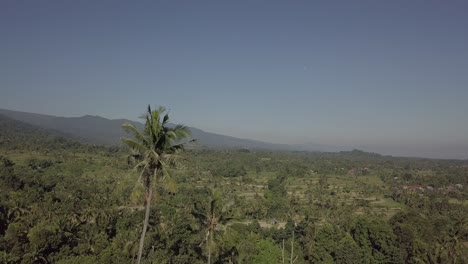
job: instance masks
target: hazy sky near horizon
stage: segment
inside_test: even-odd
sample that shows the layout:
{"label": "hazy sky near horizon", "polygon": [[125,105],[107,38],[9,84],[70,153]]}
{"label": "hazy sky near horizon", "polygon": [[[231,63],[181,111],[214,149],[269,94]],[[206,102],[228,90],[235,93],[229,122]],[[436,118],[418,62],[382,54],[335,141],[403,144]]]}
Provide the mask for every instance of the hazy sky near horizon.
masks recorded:
{"label": "hazy sky near horizon", "polygon": [[468,1],[378,1],[68,1],[19,1],[0,1],[0,108],[64,116],[99,115],[109,118],[136,119],[144,110],[147,104],[164,105],[171,110],[171,119],[212,132],[285,144],[311,142],[351,146],[381,146],[369,149],[386,153],[384,148],[408,151],[402,153],[417,153],[418,146],[433,151],[430,146],[439,146],[450,156],[453,149],[468,154],[468,148],[460,150],[460,145],[468,146]]}

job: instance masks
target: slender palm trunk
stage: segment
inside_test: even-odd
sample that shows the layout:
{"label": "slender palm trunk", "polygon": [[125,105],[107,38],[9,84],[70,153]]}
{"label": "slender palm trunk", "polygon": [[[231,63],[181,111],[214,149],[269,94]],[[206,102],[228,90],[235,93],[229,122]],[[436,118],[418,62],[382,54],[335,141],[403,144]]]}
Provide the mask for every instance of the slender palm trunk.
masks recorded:
{"label": "slender palm trunk", "polygon": [[138,251],[137,264],[140,264],[144,245],[144,241],[147,228],[149,220],[150,209],[152,194],[152,188],[149,188],[149,190],[146,195],[146,204],[145,217],[144,224],[140,240],[139,249]]}
{"label": "slender palm trunk", "polygon": [[293,264],[294,260],[293,262],[294,250],[294,229],[292,233],[291,248],[291,253],[290,260],[290,264]]}
{"label": "slender palm trunk", "polygon": [[285,250],[284,239],[282,241],[282,264],[285,264],[284,251]]}
{"label": "slender palm trunk", "polygon": [[210,230],[208,245],[208,264],[212,263],[211,262],[211,251],[212,237],[212,233]]}

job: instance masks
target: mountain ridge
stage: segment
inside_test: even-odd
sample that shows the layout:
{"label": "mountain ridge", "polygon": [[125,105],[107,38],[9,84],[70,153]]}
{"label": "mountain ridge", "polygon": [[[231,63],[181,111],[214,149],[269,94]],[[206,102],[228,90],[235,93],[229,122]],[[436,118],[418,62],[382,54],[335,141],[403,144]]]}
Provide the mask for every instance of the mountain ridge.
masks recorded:
{"label": "mountain ridge", "polygon": [[[0,109],[0,114],[16,120],[43,128],[58,131],[70,135],[84,143],[111,145],[116,145],[120,144],[120,138],[128,136],[121,127],[123,123],[131,123],[140,128],[144,127],[142,123],[126,119],[110,119],[95,115],[86,115],[79,117],[65,117],[3,109]],[[195,127],[189,127],[193,138],[197,140],[199,146],[211,148],[241,148],[271,150],[303,150],[293,145],[272,143],[256,140],[224,135],[208,132]]]}
{"label": "mountain ridge", "polygon": [[[86,115],[79,117],[65,117],[3,109],[0,109],[0,114],[15,120],[41,128],[50,130],[82,143],[101,145],[113,146],[121,144],[120,138],[129,136],[122,128],[122,123],[132,123],[141,129],[144,125],[139,122],[122,118],[118,119],[110,119],[96,115]],[[460,153],[448,156],[431,154],[424,155],[437,146],[429,145],[419,149],[419,154],[414,152],[409,154],[399,154],[392,150],[382,151],[383,147],[369,146],[345,146],[318,144],[309,142],[302,144],[289,144],[273,143],[257,140],[236,137],[208,132],[195,127],[189,127],[192,134],[192,138],[197,139],[195,146],[200,147],[223,149],[243,148],[255,150],[269,150],[315,152],[333,152],[350,151],[354,149],[364,149],[366,152],[399,157],[404,157],[438,159],[449,159],[468,160],[464,150],[468,149],[468,145],[460,145],[456,150]]]}

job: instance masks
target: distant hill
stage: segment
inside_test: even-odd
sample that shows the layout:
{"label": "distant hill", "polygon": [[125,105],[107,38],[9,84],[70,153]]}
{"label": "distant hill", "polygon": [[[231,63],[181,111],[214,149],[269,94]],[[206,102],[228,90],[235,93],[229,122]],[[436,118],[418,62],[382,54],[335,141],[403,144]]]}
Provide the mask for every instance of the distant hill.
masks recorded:
{"label": "distant hill", "polygon": [[120,137],[124,136],[124,133],[121,128],[121,125],[126,122],[131,122],[141,126],[143,125],[129,120],[121,119],[112,120],[96,116],[87,115],[82,117],[60,117],[48,115],[15,111],[0,109],[0,114],[8,117],[17,120],[46,129],[59,131],[66,135],[70,136],[82,142],[96,144],[111,145],[118,144]]}
{"label": "distant hill", "polygon": [[[124,119],[109,119],[98,116],[87,115],[82,117],[61,117],[32,113],[0,109],[0,114],[19,121],[46,129],[56,131],[85,143],[109,145],[115,145],[120,144],[120,138],[128,135],[121,129],[122,123],[132,123],[140,128],[144,127],[142,123]],[[296,150],[297,146],[270,143],[254,140],[244,139],[207,132],[193,127],[189,127],[193,138],[197,140],[197,145],[204,147],[215,148],[242,148],[253,149],[276,150]]]}
{"label": "distant hill", "polygon": [[199,145],[211,148],[241,148],[254,149],[277,150],[292,150],[295,148],[293,146],[284,144],[277,144],[254,140],[238,138],[230,136],[223,135],[207,132],[193,127],[189,127],[193,138],[196,139]]}
{"label": "distant hill", "polygon": [[[333,146],[313,143],[297,144],[278,144],[217,134],[204,131],[194,127],[189,127],[193,138],[198,140],[195,146],[211,148],[238,148],[268,150],[276,150],[314,152],[339,152],[345,150],[351,150],[355,148],[364,149],[362,152],[350,152],[349,155],[357,156],[368,155],[376,155],[371,152],[384,153],[386,155],[419,157],[423,156],[431,158],[445,158],[466,159],[468,146],[465,144],[461,144],[453,146],[439,146],[431,144],[418,147],[418,149],[410,152],[402,152],[399,145],[395,146],[390,145],[376,146],[363,146],[345,147],[337,145]],[[22,121],[21,125],[18,124],[18,133],[22,134],[20,128],[27,124],[34,126],[43,130],[41,133],[47,133],[85,143],[110,146],[115,145],[120,145],[120,138],[128,135],[122,130],[121,125],[126,122],[135,124],[139,128],[143,127],[142,123],[124,119],[109,119],[98,116],[87,115],[80,117],[60,117],[56,116],[0,109],[0,114],[7,118],[11,119],[8,124],[13,120]],[[5,124],[1,124],[0,129],[0,135],[5,129]]]}
{"label": "distant hill", "polygon": [[74,138],[73,136],[59,131],[47,129],[36,126],[19,121],[0,114],[0,148],[5,149],[28,149],[33,150],[38,149],[47,149],[51,150],[66,147],[75,147],[80,145]]}

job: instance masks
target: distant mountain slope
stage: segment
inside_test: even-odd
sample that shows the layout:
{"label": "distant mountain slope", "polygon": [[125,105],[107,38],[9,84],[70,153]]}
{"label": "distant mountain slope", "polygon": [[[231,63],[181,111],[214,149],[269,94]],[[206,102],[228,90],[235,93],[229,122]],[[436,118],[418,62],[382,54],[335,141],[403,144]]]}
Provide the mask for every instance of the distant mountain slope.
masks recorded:
{"label": "distant mountain slope", "polygon": [[22,122],[8,117],[4,115],[0,114],[0,148],[5,149],[48,149],[50,150],[65,147],[71,147],[79,145],[79,142],[73,140],[73,136],[60,132],[61,131],[50,130]]}
{"label": "distant mountain slope", "polygon": [[[120,137],[124,136],[124,131],[122,131],[121,126],[124,123],[133,121],[122,119],[111,120],[97,116],[69,117],[60,117],[31,113],[15,111],[0,109],[0,114],[4,115],[17,120],[43,128],[55,130],[72,136],[83,142],[97,144],[111,145],[118,143]],[[133,122],[140,126],[142,126],[140,123]]]}
{"label": "distant mountain slope", "polygon": [[[20,121],[43,128],[59,131],[78,139],[83,142],[89,143],[109,145],[120,144],[120,138],[126,135],[120,126],[127,122],[132,123],[141,128],[144,124],[124,119],[108,119],[101,117],[88,115],[81,117],[59,117],[55,116],[31,113],[0,109],[1,114]],[[243,148],[273,150],[293,150],[297,148],[289,145],[269,143],[255,140],[244,139],[206,132],[197,128],[189,127],[192,133],[192,137],[197,140],[198,145],[211,148]]]}
{"label": "distant mountain slope", "polygon": [[[438,146],[431,144],[420,146],[415,150],[401,154],[401,145],[392,146],[388,145],[343,147],[338,145],[327,145],[311,143],[289,145],[287,144],[277,144],[254,140],[246,139],[206,132],[194,127],[189,127],[192,133],[192,137],[197,140],[196,145],[203,147],[214,148],[240,148],[270,150],[307,151],[336,152],[358,148],[369,152],[385,153],[385,155],[404,156],[439,158],[445,158],[466,159],[467,155],[468,145],[464,144],[460,144],[455,146]],[[121,137],[128,136],[121,128],[122,124],[128,122],[135,124],[139,128],[143,127],[142,123],[124,119],[108,119],[101,117],[88,115],[81,117],[61,117],[32,113],[0,109],[0,115],[16,120],[24,123],[15,128],[17,132],[21,135],[21,127],[27,124],[32,125],[45,130],[50,133],[82,142],[101,145],[119,145]],[[7,122],[3,120],[4,123],[0,123],[0,134],[5,131]],[[434,149],[441,150],[434,153]],[[427,153],[426,155],[418,153]]]}
{"label": "distant mountain slope", "polygon": [[190,126],[191,133],[193,138],[197,139],[199,145],[208,147],[213,148],[243,148],[254,149],[277,150],[291,150],[294,148],[292,146],[284,144],[277,144],[254,140],[238,138],[230,136],[223,135],[207,132]]}

